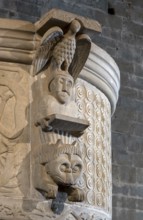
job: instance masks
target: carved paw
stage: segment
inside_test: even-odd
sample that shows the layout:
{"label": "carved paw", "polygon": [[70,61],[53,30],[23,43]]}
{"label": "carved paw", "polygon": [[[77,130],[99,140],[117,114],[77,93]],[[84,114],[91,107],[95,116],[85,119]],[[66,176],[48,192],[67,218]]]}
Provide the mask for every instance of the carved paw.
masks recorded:
{"label": "carved paw", "polygon": [[44,191],[44,195],[46,199],[52,199],[56,198],[58,190],[58,188],[56,186],[52,185],[50,185],[50,187],[49,185],[47,189],[45,193]]}
{"label": "carved paw", "polygon": [[68,196],[68,200],[74,202],[82,202],[84,199],[84,194],[83,190],[82,190],[78,188],[72,188],[72,189]]}

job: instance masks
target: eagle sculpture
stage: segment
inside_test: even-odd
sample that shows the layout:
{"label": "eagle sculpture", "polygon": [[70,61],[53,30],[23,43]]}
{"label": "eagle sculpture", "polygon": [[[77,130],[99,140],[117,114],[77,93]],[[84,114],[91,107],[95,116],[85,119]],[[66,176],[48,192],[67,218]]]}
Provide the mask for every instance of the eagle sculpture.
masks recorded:
{"label": "eagle sculpture", "polygon": [[84,34],[79,34],[80,28],[81,30],[81,25],[79,21],[75,19],[70,24],[67,32],[63,34],[63,30],[57,26],[50,29],[45,33],[41,40],[40,45],[37,50],[33,64],[34,66],[34,73],[32,74],[36,75],[37,74],[50,65],[53,70],[55,69],[64,71],[68,71],[74,79],[75,81],[78,76],[84,65],[88,57],[90,51],[91,45],[91,41],[88,35]]}

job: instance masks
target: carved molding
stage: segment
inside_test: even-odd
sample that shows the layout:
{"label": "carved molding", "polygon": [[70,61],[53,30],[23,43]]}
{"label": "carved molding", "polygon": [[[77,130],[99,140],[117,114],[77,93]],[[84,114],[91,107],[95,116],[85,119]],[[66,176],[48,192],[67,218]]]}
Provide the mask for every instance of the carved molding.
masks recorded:
{"label": "carved molding", "polygon": [[35,33],[35,28],[34,24],[31,23],[26,21],[13,20],[7,19],[2,19],[1,17],[0,22],[0,61],[10,62],[27,64],[31,64],[33,59],[33,52],[35,48],[37,41],[34,37]]}
{"label": "carved molding", "polygon": [[82,71],[81,72],[79,77],[85,80],[100,90],[106,95],[109,100],[111,105],[112,113],[113,114],[115,110],[117,101],[118,99],[118,95],[120,87],[120,73],[119,69],[117,65],[110,55],[104,50],[99,47],[95,44],[92,43],[91,50],[88,58]]}

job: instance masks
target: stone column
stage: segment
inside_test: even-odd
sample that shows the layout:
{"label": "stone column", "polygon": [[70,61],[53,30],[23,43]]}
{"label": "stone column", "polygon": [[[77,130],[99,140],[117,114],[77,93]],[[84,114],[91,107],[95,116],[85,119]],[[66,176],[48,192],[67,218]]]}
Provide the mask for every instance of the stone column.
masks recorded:
{"label": "stone column", "polygon": [[[1,47],[0,58],[1,73],[0,74],[0,103],[1,107],[0,114],[0,176],[0,217],[5,219],[42,220],[48,220],[52,219],[61,220],[107,220],[112,219],[112,187],[111,164],[111,116],[115,111],[120,83],[120,76],[118,67],[110,55],[89,40],[90,33],[101,32],[100,26],[96,21],[88,20],[82,17],[58,10],[51,11],[34,25],[28,22],[3,19],[0,22],[1,33],[0,40]],[[60,33],[63,29],[63,37],[67,36],[69,25],[73,19],[80,21],[81,28],[76,39],[77,44],[80,52],[67,69],[65,59],[59,69],[56,55],[52,54],[49,64],[45,63],[41,65],[41,61],[39,61],[39,52],[45,43],[49,41],[47,31],[50,29],[51,34],[57,25],[56,33]],[[66,75],[64,83],[69,82],[73,84],[72,95],[73,99],[68,102],[63,104],[63,99],[57,102],[59,95],[54,95],[56,90],[53,84],[53,76],[57,77]],[[56,178],[59,167],[59,162],[66,173],[62,181]],[[78,168],[81,171],[79,177],[75,178],[68,175],[69,172],[76,173]],[[44,52],[40,52],[40,56],[45,56]],[[76,65],[76,60],[78,61],[80,55],[80,61]]]}
{"label": "stone column", "polygon": [[83,117],[87,119],[90,123],[90,125],[83,136],[80,141],[84,143],[84,148],[83,155],[85,167],[83,178],[80,183],[86,193],[86,204],[82,205],[81,217],[85,213],[85,219],[112,219],[112,191],[111,156],[111,116],[114,112],[116,107],[116,103],[118,98],[118,93],[120,85],[120,75],[119,70],[116,64],[112,58],[105,51],[94,44],[92,44],[91,50],[87,61],[79,77],[78,81],[76,85],[76,99],[79,106],[79,117]]}

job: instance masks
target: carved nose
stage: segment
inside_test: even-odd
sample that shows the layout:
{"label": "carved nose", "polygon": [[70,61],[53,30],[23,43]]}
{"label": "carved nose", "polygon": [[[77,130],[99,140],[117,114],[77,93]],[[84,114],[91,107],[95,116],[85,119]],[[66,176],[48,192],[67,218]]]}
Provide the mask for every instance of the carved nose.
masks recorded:
{"label": "carved nose", "polygon": [[63,85],[63,91],[66,92],[67,92],[68,88],[67,85]]}
{"label": "carved nose", "polygon": [[66,171],[68,172],[66,173],[71,173],[72,171],[73,170],[69,167],[69,169],[68,167]]}

